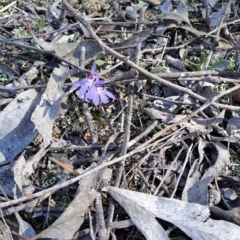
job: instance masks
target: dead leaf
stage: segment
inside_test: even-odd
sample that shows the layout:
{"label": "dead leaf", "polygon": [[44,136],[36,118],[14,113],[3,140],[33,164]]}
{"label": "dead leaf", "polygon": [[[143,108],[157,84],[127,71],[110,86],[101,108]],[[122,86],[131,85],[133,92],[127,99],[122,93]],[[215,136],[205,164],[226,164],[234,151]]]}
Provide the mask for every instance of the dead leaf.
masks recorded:
{"label": "dead leaf", "polygon": [[232,94],[234,101],[240,102],[240,90],[238,89],[233,92],[232,93]]}
{"label": "dead leaf", "polygon": [[46,147],[50,144],[52,137],[52,131],[53,123],[59,112],[61,101],[64,95],[62,88],[67,77],[68,73],[68,66],[64,64],[60,64],[59,68],[55,68],[50,78],[45,91],[42,96],[40,104],[36,108],[33,114],[32,113],[31,121],[34,123],[35,127],[41,135],[43,139],[44,146]]}
{"label": "dead leaf", "polygon": [[35,173],[35,169],[37,168],[37,165],[41,159],[45,156],[49,149],[45,147],[41,147],[38,152],[31,157],[26,163],[23,170],[22,176],[24,176],[24,178],[28,178],[30,176]]}
{"label": "dead leaf", "polygon": [[[128,203],[131,206],[137,205],[143,215],[145,211],[152,215],[152,218],[157,217],[173,224],[179,228],[183,231],[190,237],[195,240],[201,240],[205,239],[214,240],[238,240],[239,238],[240,227],[234,224],[225,221],[219,220],[220,221],[209,218],[210,213],[208,207],[199,204],[191,203],[187,203],[179,200],[153,196],[148,194],[112,187],[109,187],[108,192],[112,197],[118,201],[123,206],[130,216],[134,214],[135,209],[128,208]],[[143,234],[143,227],[151,229],[151,222],[149,224],[134,218],[133,220],[136,226],[142,225],[139,229]],[[162,239],[160,238],[150,238],[153,239]],[[148,239],[150,236],[144,236]]]}
{"label": "dead leaf", "polygon": [[214,49],[218,50],[222,50],[220,49],[227,50],[233,49],[233,45],[229,43],[228,42],[223,40],[219,40],[218,42],[218,46]]}
{"label": "dead leaf", "polygon": [[236,117],[232,117],[234,118],[229,119],[226,129],[226,130],[230,137],[237,137],[239,140],[240,136],[240,118]]}
{"label": "dead leaf", "polygon": [[135,47],[140,43],[146,39],[150,35],[151,31],[152,30],[144,30],[146,31],[142,31],[134,33],[131,37],[124,41],[118,42],[120,43],[111,44],[110,47],[112,48],[121,50],[122,49],[127,49],[133,47]]}
{"label": "dead leaf", "polygon": [[167,21],[171,21],[177,23],[178,27],[179,26],[183,23],[187,23],[190,27],[191,25],[188,15],[188,11],[185,4],[181,1],[180,1],[177,7],[177,12],[175,11],[169,12],[164,15],[162,19],[162,20]]}
{"label": "dead leaf", "polygon": [[69,52],[73,51],[78,44],[79,43],[61,43],[49,42],[43,41],[39,39],[33,35],[32,35],[34,39],[39,46],[45,50],[51,51],[55,51],[56,54],[62,57],[69,53]]}
{"label": "dead leaf", "polygon": [[108,191],[111,195],[126,211],[131,218],[131,220],[135,223],[136,227],[140,230],[147,240],[169,239],[165,231],[158,222],[155,218],[155,216],[150,213],[150,212],[146,210],[145,206],[142,206],[138,204],[136,204],[136,202],[126,198],[125,194],[127,194],[127,192],[131,192],[132,191],[123,190],[123,191],[117,188],[110,187]]}
{"label": "dead leaf", "polygon": [[34,127],[30,120],[32,113],[36,107],[40,100],[41,94],[37,91],[35,89],[31,89],[23,92],[17,95],[15,99],[1,112],[0,117],[0,165],[5,164],[12,161],[18,154],[22,152],[27,145],[37,136],[37,132]]}
{"label": "dead leaf", "polygon": [[0,220],[0,227],[1,235],[4,237],[0,239],[8,240],[12,240],[12,236],[10,231],[8,227],[7,227],[5,223],[2,222],[2,220]]}
{"label": "dead leaf", "polygon": [[219,26],[220,22],[222,18],[222,16],[225,16],[225,18],[229,15],[229,11],[227,8],[226,10],[227,4],[222,4],[221,8],[218,9],[218,11],[213,13],[210,17],[210,25],[211,27],[215,27]]}
{"label": "dead leaf", "polygon": [[5,218],[6,222],[11,231],[14,231],[29,239],[35,236],[36,234],[31,225],[24,221],[21,217],[18,212],[15,213],[10,215],[6,217]]}
{"label": "dead leaf", "polygon": [[179,121],[185,117],[186,117],[186,115],[178,114],[179,115],[167,113],[166,111],[163,111],[152,108],[143,108],[144,113],[148,115],[151,119],[155,120],[157,119],[161,119],[162,121],[163,122],[167,124],[174,123],[178,121]]}
{"label": "dead leaf", "polygon": [[[189,172],[188,176],[189,176],[186,182],[182,195],[182,200],[192,203],[198,203],[204,205],[208,204],[208,199],[207,192],[208,185],[212,180],[215,177],[219,176],[229,162],[230,160],[230,156],[228,148],[222,144],[218,142],[212,143],[211,144],[200,139],[198,146],[199,156],[199,160],[193,164]],[[201,177],[200,167],[204,158],[204,150],[207,146],[213,147],[218,155],[212,154],[211,159],[213,165],[209,167]]]}

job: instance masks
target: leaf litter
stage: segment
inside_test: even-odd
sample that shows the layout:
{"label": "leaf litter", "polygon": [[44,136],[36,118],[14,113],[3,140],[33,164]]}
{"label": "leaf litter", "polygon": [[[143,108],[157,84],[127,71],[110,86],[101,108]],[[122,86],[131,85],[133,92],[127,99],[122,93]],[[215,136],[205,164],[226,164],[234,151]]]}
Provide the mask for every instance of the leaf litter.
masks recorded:
{"label": "leaf litter", "polygon": [[[240,230],[239,209],[239,179],[240,173],[239,150],[239,96],[238,21],[239,3],[234,1],[131,1],[63,1],[32,2],[4,1],[0,11],[1,31],[0,42],[1,53],[0,68],[0,163],[1,215],[0,226],[2,239],[133,239],[238,239]],[[85,86],[86,79],[91,80],[93,75],[93,82]],[[96,63],[96,70],[90,70]]]}

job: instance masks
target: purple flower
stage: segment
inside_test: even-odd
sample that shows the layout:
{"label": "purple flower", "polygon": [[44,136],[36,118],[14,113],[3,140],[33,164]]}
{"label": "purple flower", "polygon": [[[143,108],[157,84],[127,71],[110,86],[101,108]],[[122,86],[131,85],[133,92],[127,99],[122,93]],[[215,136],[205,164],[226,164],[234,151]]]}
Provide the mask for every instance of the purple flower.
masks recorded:
{"label": "purple flower", "polygon": [[86,74],[86,78],[92,79],[94,81],[96,77],[96,72],[97,74],[96,69],[96,63],[94,62],[92,66],[91,71],[90,73]]}
{"label": "purple flower", "polygon": [[86,74],[86,78],[80,81],[75,83],[70,89],[71,92],[79,88],[81,88],[77,91],[77,95],[80,99],[87,100],[86,97],[87,93],[93,84],[95,79],[96,79],[96,73],[97,75],[96,68],[96,63],[94,62],[92,66],[91,71],[90,73]]}
{"label": "purple flower", "polygon": [[102,87],[104,83],[105,82],[101,80],[97,80],[93,85],[87,95],[87,98],[92,101],[95,106],[97,106],[102,103],[104,104],[108,103],[108,99],[110,98],[115,99],[114,95],[110,92],[106,90],[106,89]]}
{"label": "purple flower", "polygon": [[94,63],[91,69],[91,73],[86,74],[86,78],[74,84],[73,85],[70,89],[70,91],[75,91],[73,90],[79,89],[77,92],[77,96],[84,101],[88,100],[92,100],[93,104],[97,106],[102,103],[105,104],[107,103],[109,98],[115,99],[114,95],[103,87],[104,83],[104,81],[100,79],[99,73],[96,70],[96,63]]}

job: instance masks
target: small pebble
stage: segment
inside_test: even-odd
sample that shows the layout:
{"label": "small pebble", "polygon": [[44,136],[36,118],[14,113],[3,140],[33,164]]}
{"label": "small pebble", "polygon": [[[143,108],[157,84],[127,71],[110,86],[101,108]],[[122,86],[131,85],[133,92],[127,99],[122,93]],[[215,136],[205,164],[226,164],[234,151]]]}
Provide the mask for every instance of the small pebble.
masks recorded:
{"label": "small pebble", "polygon": [[234,200],[237,198],[237,194],[236,193],[233,189],[229,188],[226,188],[222,190],[222,193],[225,198],[225,199],[233,201]]}

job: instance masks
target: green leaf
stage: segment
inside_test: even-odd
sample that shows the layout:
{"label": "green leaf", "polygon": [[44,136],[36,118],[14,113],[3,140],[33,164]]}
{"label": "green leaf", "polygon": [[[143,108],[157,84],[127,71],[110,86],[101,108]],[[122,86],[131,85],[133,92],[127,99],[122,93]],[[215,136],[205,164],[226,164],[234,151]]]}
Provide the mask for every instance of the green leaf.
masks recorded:
{"label": "green leaf", "polygon": [[33,54],[38,53],[34,50],[23,50],[22,51],[21,50],[19,54],[21,55],[26,54]]}
{"label": "green leaf", "polygon": [[114,61],[109,60],[105,61],[101,59],[99,59],[95,61],[98,67],[99,66],[104,66],[102,65],[107,64],[111,65],[115,63]]}
{"label": "green leaf", "polygon": [[45,19],[41,18],[43,19],[38,20],[36,23],[36,27],[40,30],[44,27],[45,23]]}
{"label": "green leaf", "polygon": [[139,60],[139,64],[138,64],[140,67],[145,69],[145,68],[149,66],[150,65],[144,62],[140,61]]}
{"label": "green leaf", "polygon": [[211,70],[217,69],[221,69],[228,68],[230,65],[230,61],[224,60],[220,60],[216,62],[211,66],[208,68]]}
{"label": "green leaf", "polygon": [[95,61],[98,66],[101,66],[105,64],[106,62],[103,60],[99,59]]}
{"label": "green leaf", "polygon": [[206,59],[206,55],[205,52],[201,52],[200,59],[200,63],[203,65]]}
{"label": "green leaf", "polygon": [[189,61],[185,61],[185,63],[192,69],[190,70],[197,71],[202,71],[203,67],[203,65],[198,63],[199,61],[193,59],[193,62]]}
{"label": "green leaf", "polygon": [[192,64],[191,67],[193,71],[202,71],[202,65],[200,64]]}

